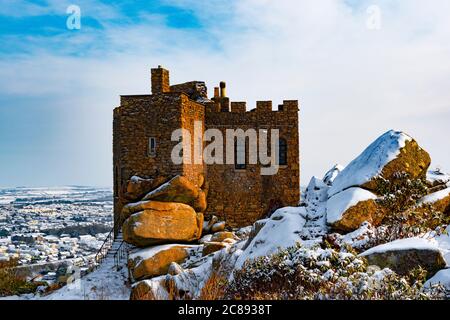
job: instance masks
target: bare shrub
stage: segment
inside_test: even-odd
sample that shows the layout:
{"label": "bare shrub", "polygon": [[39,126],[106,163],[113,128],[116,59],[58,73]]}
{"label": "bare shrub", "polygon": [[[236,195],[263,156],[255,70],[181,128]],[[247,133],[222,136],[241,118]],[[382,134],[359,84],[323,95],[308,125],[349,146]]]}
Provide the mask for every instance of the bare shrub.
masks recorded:
{"label": "bare shrub", "polygon": [[227,278],[222,275],[216,272],[212,272],[212,273],[205,283],[197,300],[223,300],[227,284]]}

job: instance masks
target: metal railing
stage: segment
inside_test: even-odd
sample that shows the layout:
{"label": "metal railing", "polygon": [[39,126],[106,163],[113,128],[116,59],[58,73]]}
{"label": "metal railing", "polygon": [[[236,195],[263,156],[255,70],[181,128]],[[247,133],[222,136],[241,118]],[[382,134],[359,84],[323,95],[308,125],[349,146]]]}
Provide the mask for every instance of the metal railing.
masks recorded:
{"label": "metal railing", "polygon": [[103,262],[112,246],[114,242],[114,227],[110,232],[95,256],[94,260],[97,266]]}
{"label": "metal railing", "polygon": [[114,261],[116,270],[120,270],[120,266],[121,264],[124,259],[128,260],[129,251],[129,247],[127,243],[123,241],[122,241],[119,247],[114,255]]}
{"label": "metal railing", "polygon": [[[104,261],[112,247],[115,240],[116,235],[116,228],[117,224],[122,222],[121,221],[120,216],[115,220],[113,227],[97,252],[94,258],[93,264],[91,265],[90,265],[89,269],[94,270],[98,268],[100,264]],[[128,250],[128,246],[123,246],[123,240],[121,244],[120,243],[119,249],[125,250],[124,249]],[[114,260],[116,258],[117,252],[114,256]],[[117,269],[117,264],[116,267]]]}

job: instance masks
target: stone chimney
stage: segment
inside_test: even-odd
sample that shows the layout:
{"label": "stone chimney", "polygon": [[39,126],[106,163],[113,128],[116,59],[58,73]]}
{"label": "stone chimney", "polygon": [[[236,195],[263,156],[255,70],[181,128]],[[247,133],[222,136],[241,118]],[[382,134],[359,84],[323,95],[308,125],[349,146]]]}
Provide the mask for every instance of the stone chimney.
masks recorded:
{"label": "stone chimney", "polygon": [[220,93],[219,89],[220,91],[219,87],[214,87],[214,97],[215,99],[219,99],[220,97]]}
{"label": "stone chimney", "polygon": [[226,83],[222,81],[221,83],[220,81],[220,94],[221,98],[225,98],[226,96]]}
{"label": "stone chimney", "polygon": [[157,67],[159,68],[155,68],[151,69],[151,78],[152,94],[165,93],[166,93],[170,92],[170,88],[169,71],[165,69],[160,66]]}

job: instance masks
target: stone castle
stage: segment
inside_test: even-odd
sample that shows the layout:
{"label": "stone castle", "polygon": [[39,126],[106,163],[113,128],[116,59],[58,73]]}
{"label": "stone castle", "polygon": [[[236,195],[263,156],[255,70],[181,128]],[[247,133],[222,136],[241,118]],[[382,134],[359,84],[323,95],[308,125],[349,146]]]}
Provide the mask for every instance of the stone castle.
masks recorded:
{"label": "stone castle", "polygon": [[[114,212],[116,229],[120,228],[119,221],[120,213],[124,205],[129,202],[125,196],[131,177],[138,177],[162,181],[178,175],[186,177],[193,185],[204,188],[207,184],[207,205],[205,213],[206,217],[214,215],[225,221],[231,227],[246,226],[263,217],[281,206],[297,206],[300,195],[298,101],[286,100],[274,112],[271,101],[258,101],[254,110],[246,111],[246,102],[231,102],[226,93],[226,86],[223,81],[214,91],[214,97],[208,98],[205,82],[195,81],[170,86],[169,71],[160,67],[151,70],[152,94],[121,96],[120,106],[114,109],[113,132],[114,198]],[[194,138],[194,123],[202,122],[202,135],[205,129],[218,129],[226,136],[225,129],[279,130],[279,169],[276,175],[261,175],[262,164],[241,163],[237,164],[192,164],[188,163],[174,164],[171,158],[172,150],[180,141],[172,141],[171,136],[173,131],[180,128],[186,129]],[[194,149],[194,140],[189,142]]]}

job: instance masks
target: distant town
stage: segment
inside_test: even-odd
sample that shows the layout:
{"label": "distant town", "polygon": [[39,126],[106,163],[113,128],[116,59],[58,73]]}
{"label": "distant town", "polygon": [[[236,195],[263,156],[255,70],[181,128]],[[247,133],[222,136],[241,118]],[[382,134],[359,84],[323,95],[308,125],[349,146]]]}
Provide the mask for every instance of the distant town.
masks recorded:
{"label": "distant town", "polygon": [[82,272],[88,269],[94,262],[95,255],[112,228],[112,190],[105,188],[95,188],[75,186],[70,187],[50,188],[22,188],[0,189],[0,261],[16,261],[19,268],[23,268],[25,273],[31,274],[36,281],[44,281],[53,282],[57,281],[58,268],[76,265]]}

